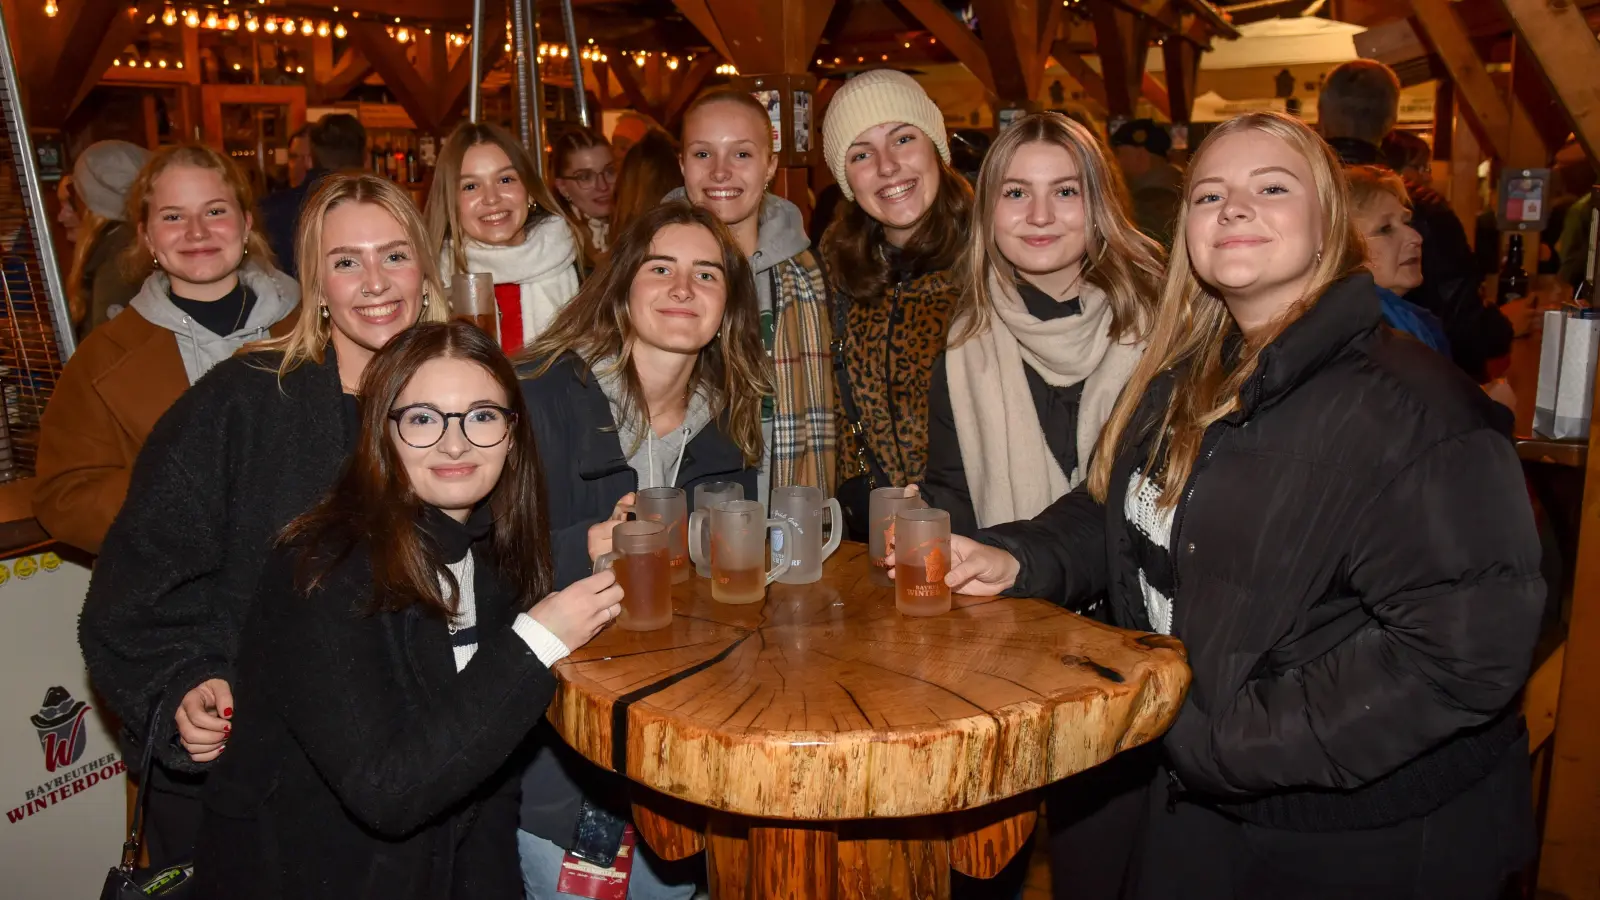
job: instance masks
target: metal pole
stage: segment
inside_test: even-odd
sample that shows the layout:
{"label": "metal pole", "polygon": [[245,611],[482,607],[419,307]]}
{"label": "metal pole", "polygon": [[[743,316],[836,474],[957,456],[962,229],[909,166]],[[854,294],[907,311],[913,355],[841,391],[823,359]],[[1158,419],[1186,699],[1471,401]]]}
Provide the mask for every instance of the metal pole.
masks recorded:
{"label": "metal pole", "polygon": [[56,337],[62,361],[69,359],[76,350],[76,341],[43,196],[39,181],[34,148],[22,105],[12,46],[4,16],[0,12],[0,48],[4,49],[0,62],[0,81],[5,95],[4,115],[10,130],[18,177],[31,217],[40,270],[44,280]]}
{"label": "metal pole", "polygon": [[484,27],[484,0],[473,0],[472,15],[472,38],[469,50],[470,54],[469,120],[474,123],[480,122],[481,104],[480,100],[481,66],[485,37],[483,33]]}
{"label": "metal pole", "polygon": [[575,22],[571,0],[560,0],[566,36],[572,65],[575,100],[577,104],[579,121],[585,127],[589,127],[591,123],[584,85],[581,55],[575,28]]}
{"label": "metal pole", "polygon": [[542,80],[539,68],[537,52],[539,41],[537,0],[519,0],[526,6],[525,15],[527,23],[527,51],[529,55],[530,89],[530,112],[529,123],[532,141],[529,146],[534,153],[536,159],[542,159],[544,129],[542,120],[543,116],[544,97],[542,89]]}
{"label": "metal pole", "polygon": [[512,28],[515,80],[514,89],[517,114],[516,121],[519,140],[530,150],[535,147],[530,131],[530,68],[537,67],[529,51],[527,12],[524,0],[509,0]]}

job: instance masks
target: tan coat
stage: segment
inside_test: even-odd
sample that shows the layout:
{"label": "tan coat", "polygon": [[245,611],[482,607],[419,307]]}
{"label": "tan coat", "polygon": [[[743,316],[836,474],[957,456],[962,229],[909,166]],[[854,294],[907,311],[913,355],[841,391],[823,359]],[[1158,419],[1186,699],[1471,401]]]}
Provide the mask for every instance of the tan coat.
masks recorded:
{"label": "tan coat", "polygon": [[[129,308],[91,333],[65,368],[42,418],[33,506],[36,519],[55,539],[95,554],[125,498],[134,461],[157,421],[189,386],[175,335]],[[271,328],[273,336],[285,334],[299,316],[297,310]]]}

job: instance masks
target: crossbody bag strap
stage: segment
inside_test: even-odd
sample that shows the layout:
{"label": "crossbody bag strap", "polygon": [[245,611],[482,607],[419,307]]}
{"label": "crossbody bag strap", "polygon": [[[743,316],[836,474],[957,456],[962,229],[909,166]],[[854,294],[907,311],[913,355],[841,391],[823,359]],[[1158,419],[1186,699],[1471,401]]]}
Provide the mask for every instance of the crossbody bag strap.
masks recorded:
{"label": "crossbody bag strap", "polygon": [[161,697],[153,705],[145,733],[140,764],[140,777],[132,811],[128,836],[123,846],[120,868],[124,873],[131,875],[135,870],[143,832],[147,795],[154,768],[154,745],[157,738],[157,718],[162,708]]}
{"label": "crossbody bag strap", "polygon": [[[872,453],[864,438],[859,408],[856,404],[845,361],[845,347],[848,330],[848,316],[847,295],[837,289],[830,292],[834,331],[831,349],[832,362],[840,404],[846,420],[846,430],[851,435],[855,453],[855,470],[850,477],[866,475],[870,488],[880,487],[879,474],[884,471]],[[824,284],[828,283],[824,271]]]}

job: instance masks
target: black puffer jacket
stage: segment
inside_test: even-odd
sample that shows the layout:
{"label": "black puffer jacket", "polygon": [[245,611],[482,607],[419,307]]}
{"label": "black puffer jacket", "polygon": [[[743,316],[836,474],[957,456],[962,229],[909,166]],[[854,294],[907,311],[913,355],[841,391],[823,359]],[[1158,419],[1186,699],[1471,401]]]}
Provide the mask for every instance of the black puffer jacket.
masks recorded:
{"label": "black puffer jacket", "polygon": [[[1520,736],[1520,721],[1507,711],[1526,678],[1544,599],[1539,547],[1519,464],[1510,443],[1492,426],[1488,398],[1442,358],[1379,327],[1379,304],[1368,275],[1342,281],[1261,353],[1259,369],[1243,389],[1243,409],[1212,427],[1173,517],[1168,571],[1150,576],[1172,585],[1172,630],[1187,646],[1194,675],[1189,697],[1163,743],[1171,766],[1191,796],[1261,825],[1313,831],[1377,827],[1430,812],[1486,774]],[[1145,439],[1118,455],[1109,503],[1102,507],[1080,488],[1034,519],[981,532],[978,539],[1007,548],[1023,563],[1014,593],[1081,602],[1105,589],[1117,624],[1151,630],[1140,582],[1141,536],[1128,524],[1124,500],[1131,473],[1149,451]],[[1146,440],[1171,388],[1171,379],[1152,385],[1134,426]]]}

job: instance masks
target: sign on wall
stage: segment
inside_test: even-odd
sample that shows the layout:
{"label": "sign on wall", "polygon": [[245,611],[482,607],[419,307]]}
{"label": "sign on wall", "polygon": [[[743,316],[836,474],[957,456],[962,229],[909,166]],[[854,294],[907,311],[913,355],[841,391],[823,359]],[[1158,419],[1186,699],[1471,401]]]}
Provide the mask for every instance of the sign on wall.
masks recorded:
{"label": "sign on wall", "polygon": [[77,640],[77,621],[89,580],[89,570],[46,552],[0,562],[0,657],[5,660],[5,677],[0,680],[0,807],[6,811],[0,830],[0,894],[19,900],[97,896],[106,871],[119,858],[126,813],[125,765],[89,686]]}

